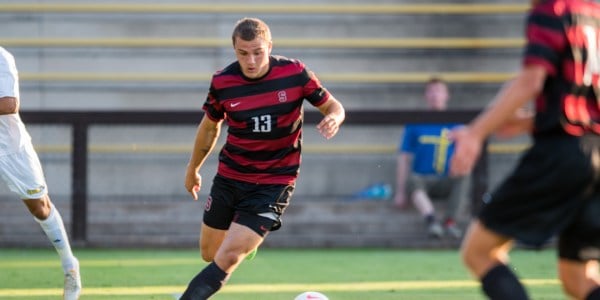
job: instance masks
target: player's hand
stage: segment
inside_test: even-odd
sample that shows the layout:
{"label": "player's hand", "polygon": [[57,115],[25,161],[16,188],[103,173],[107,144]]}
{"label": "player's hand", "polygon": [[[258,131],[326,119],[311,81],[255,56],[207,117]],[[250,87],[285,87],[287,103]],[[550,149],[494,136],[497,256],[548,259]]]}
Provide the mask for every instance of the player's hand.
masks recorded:
{"label": "player's hand", "polygon": [[201,177],[197,172],[195,169],[191,168],[188,167],[188,169],[186,173],[185,183],[185,187],[187,191],[191,194],[194,200],[198,200],[198,192],[200,191],[201,185]]}
{"label": "player's hand", "polygon": [[318,131],[327,139],[329,139],[336,135],[339,129],[340,124],[338,123],[334,117],[329,116],[325,116],[322,120],[317,126]]}
{"label": "player's hand", "polygon": [[450,132],[450,139],[454,141],[455,145],[455,150],[450,161],[450,174],[456,176],[464,176],[469,174],[473,168],[480,154],[482,144],[482,140],[471,131],[469,127],[460,127]]}

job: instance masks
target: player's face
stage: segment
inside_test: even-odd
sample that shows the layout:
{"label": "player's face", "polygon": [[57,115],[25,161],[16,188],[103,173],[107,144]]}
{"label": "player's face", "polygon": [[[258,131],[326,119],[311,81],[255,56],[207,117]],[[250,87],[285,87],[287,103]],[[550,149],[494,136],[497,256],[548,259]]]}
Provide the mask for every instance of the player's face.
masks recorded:
{"label": "player's face", "polygon": [[251,41],[246,41],[236,36],[234,47],[237,59],[241,66],[243,74],[247,77],[253,79],[262,77],[269,71],[269,58],[272,47],[272,42],[259,37]]}
{"label": "player's face", "polygon": [[433,83],[428,85],[425,91],[425,99],[429,107],[434,110],[445,110],[447,106],[447,102],[449,98],[448,87],[443,83]]}

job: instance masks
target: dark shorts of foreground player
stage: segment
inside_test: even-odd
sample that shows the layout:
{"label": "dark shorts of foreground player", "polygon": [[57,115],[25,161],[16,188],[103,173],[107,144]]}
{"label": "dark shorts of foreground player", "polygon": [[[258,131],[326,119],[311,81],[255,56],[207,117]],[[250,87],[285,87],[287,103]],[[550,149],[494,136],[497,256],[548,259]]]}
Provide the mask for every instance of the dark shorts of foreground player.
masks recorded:
{"label": "dark shorts of foreground player", "polygon": [[600,259],[600,201],[600,137],[593,135],[581,137],[562,135],[535,137],[533,145],[524,155],[513,172],[491,195],[489,200],[482,209],[479,218],[486,227],[494,231],[533,246],[540,246],[553,236],[559,234],[559,255],[564,258],[579,260]]}
{"label": "dark shorts of foreground player", "polygon": [[264,237],[270,231],[278,230],[282,225],[281,217],[290,202],[295,187],[293,185],[271,184],[256,184],[244,182],[227,178],[217,175],[214,179],[209,198],[206,205],[203,220],[206,225],[218,229],[225,230],[229,228],[231,221],[248,227]]}

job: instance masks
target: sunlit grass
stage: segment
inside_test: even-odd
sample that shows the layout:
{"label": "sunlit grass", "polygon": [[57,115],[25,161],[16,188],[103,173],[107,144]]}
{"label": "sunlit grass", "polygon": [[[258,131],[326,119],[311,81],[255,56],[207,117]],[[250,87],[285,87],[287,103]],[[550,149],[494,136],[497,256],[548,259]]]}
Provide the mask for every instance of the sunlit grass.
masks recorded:
{"label": "sunlit grass", "polygon": [[[457,251],[365,249],[287,250],[271,249],[261,249],[253,261],[245,261],[233,275],[223,290],[211,299],[220,300],[254,299],[258,300],[293,299],[295,295],[308,290],[317,290],[327,294],[331,300],[376,299],[484,299],[480,292],[479,283],[473,280],[461,264]],[[81,299],[174,299],[174,295],[182,292],[191,278],[205,266],[196,250],[158,250],[152,249],[132,250],[74,249],[81,263],[84,291]],[[62,292],[62,274],[57,255],[51,249],[0,249],[0,299],[58,299]],[[533,299],[565,299],[556,278],[555,257],[552,251],[531,252],[515,251],[512,255],[512,267],[524,280]]]}

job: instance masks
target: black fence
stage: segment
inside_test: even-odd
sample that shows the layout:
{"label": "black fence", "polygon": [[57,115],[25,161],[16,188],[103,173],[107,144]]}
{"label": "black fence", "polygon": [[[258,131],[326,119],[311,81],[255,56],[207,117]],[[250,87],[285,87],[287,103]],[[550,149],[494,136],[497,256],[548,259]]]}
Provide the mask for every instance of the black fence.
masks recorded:
{"label": "black fence", "polygon": [[[72,239],[81,243],[87,241],[88,157],[88,130],[91,125],[111,124],[120,125],[169,125],[198,124],[203,116],[203,111],[23,111],[20,115],[26,124],[55,124],[70,125],[72,130],[72,149],[71,158],[72,174],[71,200],[72,212]],[[451,111],[437,112],[418,110],[411,111],[403,110],[391,111],[393,110],[378,111],[360,110],[360,111],[346,111],[346,125],[375,125],[379,126],[394,125],[400,125],[408,123],[465,123],[475,117],[478,111],[472,110]],[[473,214],[479,207],[481,197],[488,187],[487,150],[483,152],[472,174],[472,180]],[[318,111],[309,111],[305,113],[305,123],[312,124],[318,123],[322,117]]]}

